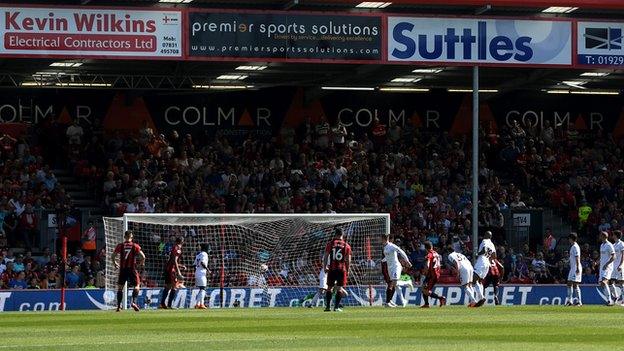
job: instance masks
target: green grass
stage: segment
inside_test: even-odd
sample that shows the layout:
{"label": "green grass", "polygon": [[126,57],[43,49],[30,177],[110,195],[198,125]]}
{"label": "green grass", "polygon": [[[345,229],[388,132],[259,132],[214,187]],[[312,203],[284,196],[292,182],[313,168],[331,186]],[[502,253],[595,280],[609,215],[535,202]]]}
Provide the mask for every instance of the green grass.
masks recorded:
{"label": "green grass", "polygon": [[152,310],[136,313],[130,310],[119,313],[105,311],[79,312],[29,312],[0,314],[0,350],[108,350],[138,350],[145,351],[168,350],[391,350],[521,350],[526,351],[549,350],[599,350],[622,349],[624,308],[598,306],[568,307],[527,306],[523,307],[485,307],[477,310],[458,307],[433,308],[428,310],[415,309],[349,308],[342,313],[325,313],[321,310],[300,308],[197,310]]}

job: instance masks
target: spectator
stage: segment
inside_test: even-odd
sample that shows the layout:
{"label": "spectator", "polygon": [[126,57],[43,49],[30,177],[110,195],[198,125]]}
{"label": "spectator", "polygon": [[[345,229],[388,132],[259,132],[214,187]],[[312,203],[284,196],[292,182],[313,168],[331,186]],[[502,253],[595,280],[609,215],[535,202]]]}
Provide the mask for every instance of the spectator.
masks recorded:
{"label": "spectator", "polygon": [[77,288],[81,288],[83,284],[83,280],[82,276],[80,272],[80,268],[77,264],[71,268],[71,270],[66,274],[65,283],[67,288],[71,288],[72,289]]}
{"label": "spectator", "polygon": [[17,275],[9,281],[8,288],[11,289],[27,289],[28,285],[25,279],[25,274],[22,270],[21,272],[17,273]]}

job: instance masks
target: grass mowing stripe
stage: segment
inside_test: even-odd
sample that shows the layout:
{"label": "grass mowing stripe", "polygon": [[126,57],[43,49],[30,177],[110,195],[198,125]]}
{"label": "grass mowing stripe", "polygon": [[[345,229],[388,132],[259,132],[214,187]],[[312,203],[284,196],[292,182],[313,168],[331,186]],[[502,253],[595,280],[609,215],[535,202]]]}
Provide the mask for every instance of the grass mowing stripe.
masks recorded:
{"label": "grass mowing stripe", "polygon": [[343,313],[324,313],[317,309],[278,308],[274,309],[229,309],[204,311],[188,310],[125,312],[80,311],[29,313],[0,313],[0,337],[3,341],[0,350],[65,350],[72,347],[87,346],[89,351],[108,350],[115,346],[128,350],[157,351],[175,348],[186,349],[235,350],[393,350],[400,348],[444,347],[461,350],[488,347],[504,350],[528,350],[532,351],[564,349],[568,351],[613,348],[619,348],[623,328],[620,322],[623,310],[598,306],[575,308],[540,306],[476,308],[475,310],[457,307],[425,310],[413,309],[350,308]]}

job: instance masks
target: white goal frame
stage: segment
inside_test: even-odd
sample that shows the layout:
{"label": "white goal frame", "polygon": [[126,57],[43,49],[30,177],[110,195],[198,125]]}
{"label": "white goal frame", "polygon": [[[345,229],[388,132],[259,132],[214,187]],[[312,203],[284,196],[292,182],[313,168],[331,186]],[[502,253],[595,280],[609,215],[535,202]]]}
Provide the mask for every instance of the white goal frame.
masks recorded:
{"label": "white goal frame", "polygon": [[[231,220],[255,218],[268,220],[272,219],[299,218],[311,220],[318,219],[330,219],[334,220],[347,219],[363,220],[370,219],[385,219],[385,234],[390,234],[391,230],[391,219],[389,213],[326,213],[312,214],[286,213],[282,214],[278,213],[254,213],[250,214],[242,213],[224,213],[220,214],[210,213],[127,213],[122,216],[123,226],[123,232],[127,231],[129,227],[128,223],[134,219],[155,218],[175,218],[182,219],[175,222],[167,223],[167,225],[175,226],[196,225],[196,223],[184,221],[187,218],[206,218]],[[124,283],[122,308],[127,308],[128,296],[128,288],[127,283]]]}

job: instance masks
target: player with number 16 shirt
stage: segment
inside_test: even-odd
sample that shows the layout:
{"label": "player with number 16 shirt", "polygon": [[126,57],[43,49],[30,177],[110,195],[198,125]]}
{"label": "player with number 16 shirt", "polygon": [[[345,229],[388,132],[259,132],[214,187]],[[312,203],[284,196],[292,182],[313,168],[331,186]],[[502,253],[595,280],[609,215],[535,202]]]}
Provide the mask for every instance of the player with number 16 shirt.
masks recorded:
{"label": "player with number 16 shirt", "polygon": [[325,311],[330,311],[330,305],[332,297],[332,291],[335,285],[337,287],[334,305],[334,311],[341,311],[339,307],[341,298],[342,298],[341,288],[347,285],[346,284],[351,260],[351,247],[343,238],[343,230],[337,227],[334,232],[334,237],[326,246],[322,263],[330,262],[325,266],[325,270],[327,273],[327,285]]}

